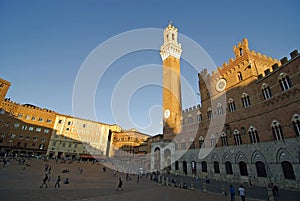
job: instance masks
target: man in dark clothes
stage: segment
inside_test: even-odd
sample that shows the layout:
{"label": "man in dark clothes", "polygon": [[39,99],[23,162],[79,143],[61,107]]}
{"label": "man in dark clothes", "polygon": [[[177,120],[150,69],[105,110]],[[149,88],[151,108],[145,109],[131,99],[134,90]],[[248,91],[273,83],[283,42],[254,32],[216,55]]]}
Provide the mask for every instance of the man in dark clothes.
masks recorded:
{"label": "man in dark clothes", "polygon": [[42,188],[44,184],[46,187],[47,188],[48,175],[46,173],[45,176],[42,181],[42,183],[40,187],[41,188]]}
{"label": "man in dark clothes", "polygon": [[123,192],[122,184],[123,186],[123,182],[120,176],[118,186],[116,190],[118,191],[120,188]]}

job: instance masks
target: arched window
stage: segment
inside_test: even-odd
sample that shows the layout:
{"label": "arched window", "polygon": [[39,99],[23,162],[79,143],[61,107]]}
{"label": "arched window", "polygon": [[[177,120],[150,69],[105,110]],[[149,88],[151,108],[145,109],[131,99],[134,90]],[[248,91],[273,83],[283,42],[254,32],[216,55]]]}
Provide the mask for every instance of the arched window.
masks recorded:
{"label": "arched window", "polygon": [[269,85],[268,85],[264,83],[263,82],[262,88],[261,88],[263,96],[265,100],[270,99],[272,96],[271,91]]}
{"label": "arched window", "polygon": [[217,106],[217,111],[218,115],[223,115],[224,114],[223,107],[221,103],[218,103]]}
{"label": "arched window", "polygon": [[193,123],[193,118],[191,114],[189,114],[188,117],[188,123],[190,123],[188,124]]}
{"label": "arched window", "polygon": [[282,91],[285,91],[292,87],[292,84],[290,79],[288,75],[284,73],[282,73],[278,76],[280,77],[278,78],[281,88]]}
{"label": "arched window", "polygon": [[207,172],[207,163],[204,161],[203,160],[201,164],[202,170],[202,172]]}
{"label": "arched window", "polygon": [[291,163],[287,161],[284,161],[280,164],[282,165],[282,169],[284,174],[285,179],[290,179],[295,180],[295,176],[292,164]]}
{"label": "arched window", "polygon": [[220,173],[219,164],[217,161],[214,161],[214,173]]}
{"label": "arched window", "polygon": [[192,139],[191,137],[189,141],[190,145],[190,149],[195,149],[195,145],[193,137]]}
{"label": "arched window", "polygon": [[187,175],[187,162],[185,161],[182,162],[183,170],[184,175]]}
{"label": "arched window", "polygon": [[272,123],[272,130],[274,137],[275,140],[282,140],[283,138],[283,136],[281,126],[279,122],[274,120]]}
{"label": "arched window", "polygon": [[227,134],[224,132],[222,132],[221,137],[222,146],[228,146],[228,141]]}
{"label": "arched window", "polygon": [[239,167],[241,176],[248,176],[247,165],[245,162],[241,161],[239,163]]}
{"label": "arched window", "polygon": [[175,170],[179,170],[179,162],[177,161],[175,161]]}
{"label": "arched window", "polygon": [[226,174],[228,174],[232,175],[233,173],[232,166],[231,162],[227,161],[225,163]]}
{"label": "arched window", "polygon": [[228,101],[228,106],[229,112],[232,112],[236,110],[236,107],[233,99],[231,97]]}
{"label": "arched window", "polygon": [[243,55],[243,51],[242,48],[239,48],[240,57],[241,56]]}
{"label": "arched window", "polygon": [[237,73],[238,79],[240,81],[242,81],[243,80],[242,73],[240,72]]}
{"label": "arched window", "polygon": [[215,147],[216,145],[216,139],[215,135],[211,135],[210,139],[211,143],[211,147]]}
{"label": "arched window", "polygon": [[197,121],[200,122],[202,121],[202,114],[199,110],[197,113]]}
{"label": "arched window", "polygon": [[173,141],[175,146],[175,150],[178,150],[178,144],[176,140]]}
{"label": "arched window", "polygon": [[210,106],[207,111],[208,120],[209,118],[210,120],[213,116],[212,110]]}
{"label": "arched window", "polygon": [[239,131],[236,129],[235,129],[233,134],[234,134],[235,145],[241,145],[242,143],[241,139],[241,135]]}
{"label": "arched window", "polygon": [[250,142],[254,144],[259,142],[259,138],[258,133],[255,127],[251,126],[250,127],[248,131],[250,139]]}
{"label": "arched window", "polygon": [[199,148],[203,147],[204,149],[205,145],[203,136],[200,136],[199,139]]}
{"label": "arched window", "polygon": [[182,150],[186,149],[186,143],[185,139],[182,139],[181,142],[181,148]]}
{"label": "arched window", "polygon": [[297,114],[293,115],[293,116],[292,120],[294,128],[296,135],[296,136],[300,136],[300,118],[298,114]]}
{"label": "arched window", "polygon": [[255,164],[258,178],[259,177],[267,177],[265,165],[263,162],[259,161],[258,160]]}
{"label": "arched window", "polygon": [[241,100],[242,100],[243,107],[245,108],[250,106],[251,105],[249,95],[247,93],[243,93],[242,96]]}

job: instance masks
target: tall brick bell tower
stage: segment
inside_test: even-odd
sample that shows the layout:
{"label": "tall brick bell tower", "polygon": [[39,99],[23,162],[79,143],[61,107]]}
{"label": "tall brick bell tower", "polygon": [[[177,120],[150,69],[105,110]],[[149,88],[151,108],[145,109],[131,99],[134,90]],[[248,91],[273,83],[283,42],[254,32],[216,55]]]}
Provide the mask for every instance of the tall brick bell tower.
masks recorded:
{"label": "tall brick bell tower", "polygon": [[182,50],[181,48],[181,44],[177,42],[178,30],[170,22],[164,31],[164,42],[161,48],[160,54],[162,59],[163,67],[163,120],[164,124],[163,129],[163,133],[164,139],[172,139],[177,134],[181,132],[182,105],[181,104],[181,93],[180,70],[180,58]]}

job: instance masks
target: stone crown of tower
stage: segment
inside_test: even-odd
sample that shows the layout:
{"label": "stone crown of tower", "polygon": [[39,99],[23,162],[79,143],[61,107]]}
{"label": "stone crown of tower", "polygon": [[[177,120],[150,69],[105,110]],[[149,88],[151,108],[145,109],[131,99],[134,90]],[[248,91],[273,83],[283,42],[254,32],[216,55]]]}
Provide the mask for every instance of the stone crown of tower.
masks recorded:
{"label": "stone crown of tower", "polygon": [[164,33],[164,43],[161,47],[161,51],[160,53],[162,60],[164,60],[170,56],[172,56],[178,59],[180,59],[181,53],[182,53],[181,44],[177,42],[178,34],[178,29],[174,27],[170,22],[169,25],[165,28]]}

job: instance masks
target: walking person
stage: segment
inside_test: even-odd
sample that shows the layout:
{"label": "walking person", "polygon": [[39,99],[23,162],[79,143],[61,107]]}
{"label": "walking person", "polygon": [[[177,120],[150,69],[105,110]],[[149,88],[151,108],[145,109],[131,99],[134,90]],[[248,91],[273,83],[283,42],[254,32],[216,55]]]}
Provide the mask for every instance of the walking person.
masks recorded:
{"label": "walking person", "polygon": [[57,180],[54,187],[55,189],[56,187],[60,188],[60,179],[61,181],[60,175],[58,175]]}
{"label": "walking person", "polygon": [[231,184],[229,190],[230,191],[231,201],[235,201],[235,189]]}
{"label": "walking person", "polygon": [[279,196],[279,192],[278,187],[276,184],[271,183],[271,187],[274,197]]}
{"label": "walking person", "polygon": [[123,182],[123,181],[121,177],[119,177],[119,182],[116,190],[118,191],[120,188],[122,192],[123,190],[123,186],[122,188]]}
{"label": "walking person", "polygon": [[246,192],[243,186],[244,185],[240,185],[239,190],[238,188],[239,194],[240,196],[242,201],[245,201],[245,194]]}
{"label": "walking person", "polygon": [[48,185],[47,187],[48,176],[46,173],[45,176],[42,181],[42,183],[40,187],[40,188],[44,187],[42,186],[45,185],[47,189]]}

